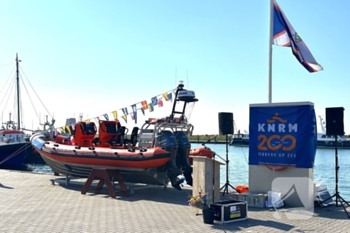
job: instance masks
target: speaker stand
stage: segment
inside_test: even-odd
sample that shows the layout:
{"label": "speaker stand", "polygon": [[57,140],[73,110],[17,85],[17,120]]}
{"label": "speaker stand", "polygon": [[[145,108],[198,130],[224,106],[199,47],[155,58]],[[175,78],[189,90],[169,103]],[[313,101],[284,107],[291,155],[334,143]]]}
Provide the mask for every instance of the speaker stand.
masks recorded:
{"label": "speaker stand", "polygon": [[226,162],[225,160],[226,166],[226,182],[220,189],[220,190],[224,189],[223,191],[223,195],[225,195],[225,191],[228,195],[228,188],[230,187],[235,190],[237,191],[236,188],[235,188],[230,184],[229,179],[228,169],[229,167],[228,150],[228,136],[226,133]]}
{"label": "speaker stand", "polygon": [[[346,203],[348,207],[349,206],[350,206],[348,202],[343,199],[340,195],[338,189],[338,173],[339,169],[338,160],[338,146],[337,135],[335,135],[335,193],[331,196],[326,199],[319,204],[321,204],[327,201],[332,198],[335,198],[335,207],[342,206],[348,218],[350,218],[350,216],[345,207],[344,203]],[[339,205],[338,206],[338,201],[341,204]]]}

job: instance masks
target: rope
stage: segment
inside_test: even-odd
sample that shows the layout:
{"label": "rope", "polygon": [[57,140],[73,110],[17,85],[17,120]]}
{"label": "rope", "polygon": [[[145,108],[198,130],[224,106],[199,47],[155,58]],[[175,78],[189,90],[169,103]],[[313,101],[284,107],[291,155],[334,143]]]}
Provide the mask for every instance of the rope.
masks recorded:
{"label": "rope", "polygon": [[25,150],[27,150],[31,145],[30,143],[26,143],[25,145],[21,147],[10,155],[0,162],[0,165],[5,162],[17,155]]}

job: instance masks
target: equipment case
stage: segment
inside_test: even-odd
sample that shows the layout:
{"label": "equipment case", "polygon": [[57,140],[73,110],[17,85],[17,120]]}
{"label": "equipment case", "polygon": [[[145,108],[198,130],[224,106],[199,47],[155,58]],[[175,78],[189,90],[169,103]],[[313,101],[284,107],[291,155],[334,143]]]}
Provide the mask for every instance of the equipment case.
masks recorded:
{"label": "equipment case", "polygon": [[225,201],[215,202],[215,203],[210,205],[210,206],[214,211],[214,221],[216,221],[220,223],[226,223],[243,220],[247,219],[247,215],[248,211],[247,203],[244,201],[240,201],[228,200],[230,201]]}

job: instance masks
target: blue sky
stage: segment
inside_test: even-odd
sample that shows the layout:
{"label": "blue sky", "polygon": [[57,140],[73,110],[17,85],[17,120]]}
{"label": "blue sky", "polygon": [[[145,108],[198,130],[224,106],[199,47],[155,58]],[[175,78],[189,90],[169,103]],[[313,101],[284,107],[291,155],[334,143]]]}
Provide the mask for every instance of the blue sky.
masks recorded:
{"label": "blue sky", "polygon": [[[3,1],[0,6],[1,35],[0,80],[5,83],[15,66],[15,53],[19,54],[22,76],[28,79],[48,111],[55,117],[57,127],[65,125],[65,118],[78,117],[81,112],[84,119],[93,118],[138,103],[175,88],[179,80],[183,80],[186,88],[195,91],[198,101],[189,120],[194,126],[194,134],[218,134],[218,112],[232,112],[238,130],[248,130],[249,120],[249,104],[268,103],[268,72],[269,0],[223,0],[211,1],[187,0],[165,1],[81,1],[25,1]],[[345,71],[349,65],[350,49],[348,41],[350,16],[348,12],[350,1],[338,0],[336,5],[332,0],[278,0],[278,4],[324,70],[316,73],[310,73],[301,66],[292,54],[290,48],[273,47],[272,102],[288,102],[309,101],[314,103],[316,114],[325,116],[325,107],[344,107],[344,124],[346,134],[350,133],[349,75]],[[147,117],[162,117],[170,114],[171,104],[165,101],[163,108],[156,107],[153,113],[146,113],[144,118],[139,111],[139,127]],[[26,128],[36,127],[39,123],[36,114],[24,109]],[[37,110],[43,119],[46,112],[37,99]],[[127,126],[130,130],[134,125],[129,117]],[[9,110],[2,110],[5,121]],[[32,105],[27,103],[24,107],[29,109]],[[23,101],[30,99],[22,94]]]}

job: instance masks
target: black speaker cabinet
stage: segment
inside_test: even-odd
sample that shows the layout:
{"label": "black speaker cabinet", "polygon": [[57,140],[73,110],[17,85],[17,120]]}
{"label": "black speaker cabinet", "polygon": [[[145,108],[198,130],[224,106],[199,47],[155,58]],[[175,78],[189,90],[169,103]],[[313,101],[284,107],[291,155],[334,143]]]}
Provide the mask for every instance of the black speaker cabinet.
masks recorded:
{"label": "black speaker cabinet", "polygon": [[220,113],[219,114],[219,135],[224,135],[233,134],[233,113],[230,113],[222,112]]}
{"label": "black speaker cabinet", "polygon": [[342,107],[335,107],[333,108],[326,108],[326,134],[329,135],[344,135],[344,129],[343,116],[344,108]]}

